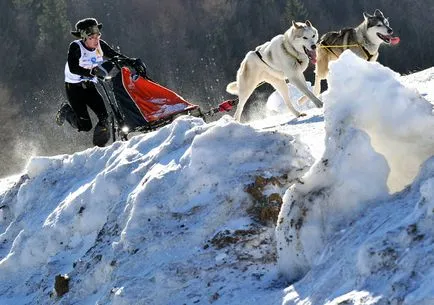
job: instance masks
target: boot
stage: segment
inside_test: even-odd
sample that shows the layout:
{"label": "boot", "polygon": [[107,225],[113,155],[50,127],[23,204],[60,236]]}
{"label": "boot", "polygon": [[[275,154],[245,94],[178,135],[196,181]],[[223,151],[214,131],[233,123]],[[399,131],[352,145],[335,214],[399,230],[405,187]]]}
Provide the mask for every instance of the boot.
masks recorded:
{"label": "boot", "polygon": [[58,126],[63,126],[64,123],[69,112],[73,112],[73,111],[70,105],[66,103],[64,104],[62,104],[56,115],[56,122]]}
{"label": "boot", "polygon": [[110,138],[110,125],[107,119],[98,122],[95,127],[94,131],[93,140],[93,144],[100,147],[104,147],[106,145]]}
{"label": "boot", "polygon": [[57,113],[56,116],[56,122],[58,126],[63,126],[64,122],[67,121],[73,128],[78,129],[78,124],[76,115],[74,111],[70,105],[66,103],[64,103],[60,108]]}

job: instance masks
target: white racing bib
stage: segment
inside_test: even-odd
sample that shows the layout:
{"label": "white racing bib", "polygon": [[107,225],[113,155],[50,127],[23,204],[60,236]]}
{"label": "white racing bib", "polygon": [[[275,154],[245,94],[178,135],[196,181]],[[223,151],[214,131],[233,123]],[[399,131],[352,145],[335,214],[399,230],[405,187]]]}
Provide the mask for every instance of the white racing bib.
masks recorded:
{"label": "white racing bib", "polygon": [[[82,44],[80,40],[76,40],[72,43],[77,43],[79,46],[81,51],[81,55],[79,59],[79,66],[87,69],[91,69],[97,66],[103,62],[103,53],[100,47],[99,47],[92,51],[87,50]],[[72,73],[69,68],[68,62],[66,62],[65,69],[65,82],[72,83],[78,83],[84,81],[90,81],[97,82],[97,77],[87,77]]]}

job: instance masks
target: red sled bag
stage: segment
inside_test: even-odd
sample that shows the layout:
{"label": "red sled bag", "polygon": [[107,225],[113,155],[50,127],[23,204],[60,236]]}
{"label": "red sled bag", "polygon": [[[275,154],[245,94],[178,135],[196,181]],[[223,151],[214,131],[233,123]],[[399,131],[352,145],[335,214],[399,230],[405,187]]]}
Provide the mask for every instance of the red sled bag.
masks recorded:
{"label": "red sled bag", "polygon": [[122,67],[121,70],[123,86],[129,96],[135,103],[146,122],[150,123],[167,118],[174,115],[188,111],[191,111],[199,108],[199,106],[190,103],[174,92],[152,81],[141,76],[136,77],[134,79],[130,69],[126,67]]}

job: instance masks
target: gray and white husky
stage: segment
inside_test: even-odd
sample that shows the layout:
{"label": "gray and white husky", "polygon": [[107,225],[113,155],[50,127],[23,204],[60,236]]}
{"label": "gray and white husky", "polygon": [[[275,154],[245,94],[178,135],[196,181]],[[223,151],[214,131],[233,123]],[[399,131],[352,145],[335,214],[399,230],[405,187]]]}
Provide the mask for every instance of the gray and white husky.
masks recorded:
{"label": "gray and white husky", "polygon": [[265,82],[269,83],[277,90],[284,100],[286,105],[297,118],[303,114],[296,110],[292,104],[289,95],[289,89],[285,80],[293,84],[319,107],[322,107],[322,103],[307,87],[305,78],[303,74],[310,62],[315,63],[316,59],[316,46],[318,39],[318,33],[315,27],[307,20],[305,23],[293,21],[291,27],[283,34],[277,35],[269,41],[259,46],[253,51],[249,51],[241,63],[237,73],[236,81],[227,85],[226,91],[239,97],[239,102],[234,116],[236,120],[240,121],[243,108],[249,97],[260,83]]}
{"label": "gray and white husky", "polygon": [[319,96],[321,88],[321,80],[325,79],[328,73],[328,68],[329,62],[335,60],[347,49],[349,49],[360,57],[370,61],[377,61],[380,44],[396,45],[399,41],[399,37],[393,37],[393,31],[389,24],[388,18],[385,17],[381,11],[377,9],[373,15],[363,13],[364,19],[362,23],[355,28],[348,28],[337,31],[328,32],[321,37],[317,51],[317,60],[315,74],[314,95]]}

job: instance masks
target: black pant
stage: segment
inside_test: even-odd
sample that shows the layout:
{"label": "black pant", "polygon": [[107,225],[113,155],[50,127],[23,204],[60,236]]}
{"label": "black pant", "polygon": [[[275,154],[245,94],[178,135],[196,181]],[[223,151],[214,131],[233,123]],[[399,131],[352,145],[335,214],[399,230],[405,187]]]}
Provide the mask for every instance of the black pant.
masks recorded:
{"label": "black pant", "polygon": [[106,121],[108,117],[108,114],[102,97],[97,90],[95,84],[92,82],[82,82],[77,84],[73,83],[65,83],[66,92],[68,100],[71,106],[75,113],[76,125],[79,131],[90,131],[92,128],[92,124],[87,107],[88,107],[95,113],[98,118],[100,122]]}

